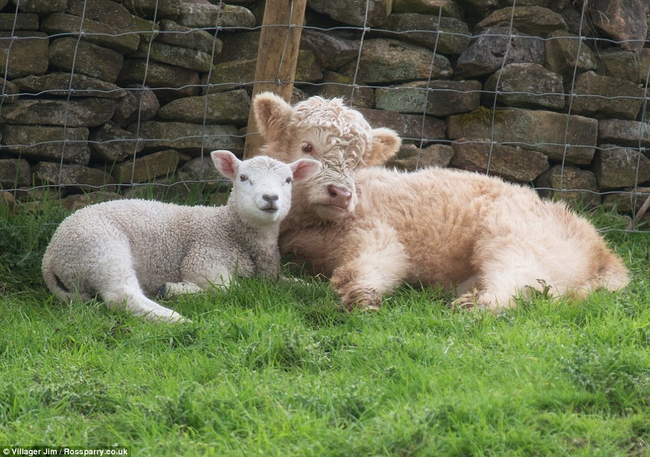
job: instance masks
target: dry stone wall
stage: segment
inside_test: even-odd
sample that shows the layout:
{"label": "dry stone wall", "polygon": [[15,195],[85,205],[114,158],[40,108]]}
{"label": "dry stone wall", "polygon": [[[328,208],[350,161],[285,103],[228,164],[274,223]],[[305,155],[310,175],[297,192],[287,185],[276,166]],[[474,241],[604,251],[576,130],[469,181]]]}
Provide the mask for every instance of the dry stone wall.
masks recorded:
{"label": "dry stone wall", "polygon": [[[511,0],[308,0],[293,101],[313,95],[340,96],[359,109],[374,126],[393,127],[404,139],[404,146],[392,165],[410,170],[431,165],[456,167],[499,175],[511,181],[535,184],[543,195],[613,206],[629,213],[642,205],[650,185],[650,130],[646,105],[650,63],[648,43],[648,0],[608,1],[520,0],[513,9]],[[66,201],[98,190],[132,196],[137,184],[219,179],[207,158],[210,150],[223,148],[242,154],[264,6],[262,1],[209,2],[205,0],[0,0],[0,188],[6,190],[2,200],[39,198],[44,188]]]}

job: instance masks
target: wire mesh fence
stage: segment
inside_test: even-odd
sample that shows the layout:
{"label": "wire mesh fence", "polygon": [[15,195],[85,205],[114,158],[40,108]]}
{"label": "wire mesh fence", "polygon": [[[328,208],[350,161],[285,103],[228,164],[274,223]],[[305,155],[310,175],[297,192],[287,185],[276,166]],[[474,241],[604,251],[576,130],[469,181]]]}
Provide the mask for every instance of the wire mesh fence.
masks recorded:
{"label": "wire mesh fence", "polygon": [[[228,149],[243,156],[246,142],[257,134],[249,126],[251,98],[256,86],[293,87],[293,102],[312,96],[340,97],[363,114],[373,127],[393,127],[405,141],[402,150],[388,165],[412,170],[427,166],[451,166],[489,174],[536,187],[543,196],[561,198],[588,208],[604,205],[631,216],[630,230],[644,230],[645,213],[650,203],[650,162],[646,148],[650,143],[647,115],[650,51],[647,47],[647,8],[641,3],[619,10],[609,2],[523,2],[350,0],[346,2],[309,1],[302,21],[291,21],[299,2],[288,2],[285,22],[264,21],[265,2],[184,2],[180,0],[10,0],[0,0],[0,187],[18,201],[35,201],[49,196],[61,201],[138,195],[138,189],[170,190],[224,184],[208,160],[211,149]],[[279,70],[269,78],[255,73],[259,63],[274,58],[283,65],[295,59],[295,70],[289,77]],[[287,38],[269,47],[258,46],[263,29],[276,29]],[[300,51],[291,56],[290,34],[301,30]]]}

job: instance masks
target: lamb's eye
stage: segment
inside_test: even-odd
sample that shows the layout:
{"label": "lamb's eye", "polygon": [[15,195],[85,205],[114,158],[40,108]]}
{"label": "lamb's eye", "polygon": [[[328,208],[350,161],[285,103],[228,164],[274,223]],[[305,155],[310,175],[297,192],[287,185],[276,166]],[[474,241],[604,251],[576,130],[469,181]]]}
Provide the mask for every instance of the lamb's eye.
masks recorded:
{"label": "lamb's eye", "polygon": [[290,184],[292,182],[292,178],[290,177],[288,177],[285,182],[288,184]]}
{"label": "lamb's eye", "polygon": [[242,175],[239,176],[241,182],[245,182],[248,181],[248,177],[247,176],[242,174]]}
{"label": "lamb's eye", "polygon": [[312,144],[308,142],[306,142],[302,144],[301,148],[302,152],[306,154],[313,155],[313,153],[314,149]]}

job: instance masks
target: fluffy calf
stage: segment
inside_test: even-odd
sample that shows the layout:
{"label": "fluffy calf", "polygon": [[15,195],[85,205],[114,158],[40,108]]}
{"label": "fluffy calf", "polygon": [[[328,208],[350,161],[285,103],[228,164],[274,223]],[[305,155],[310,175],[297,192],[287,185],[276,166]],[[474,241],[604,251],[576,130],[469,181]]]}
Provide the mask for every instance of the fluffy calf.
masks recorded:
{"label": "fluffy calf", "polygon": [[395,154],[401,144],[398,135],[387,129],[372,129],[360,113],[344,106],[341,101],[313,97],[292,107],[275,95],[265,92],[254,99],[254,108],[260,130],[267,142],[262,152],[287,162],[302,157],[317,158],[323,165],[322,172],[294,186],[292,210],[281,226],[280,251],[308,262],[318,271],[329,277],[347,309],[380,307],[382,295],[392,290],[403,281],[413,284],[440,285],[457,291],[456,305],[486,307],[492,309],[513,307],[516,295],[533,289],[550,291],[554,296],[566,295],[579,298],[598,288],[619,289],[628,284],[628,273],[621,260],[607,246],[590,223],[570,211],[562,204],[540,200],[532,189],[507,183],[500,179],[463,171],[435,168],[409,173],[375,167]]}
{"label": "fluffy calf", "polygon": [[146,296],[160,291],[164,294],[192,293],[215,285],[226,285],[235,273],[243,277],[258,275],[269,278],[277,278],[279,274],[279,254],[277,242],[280,221],[287,215],[291,204],[292,181],[301,181],[318,170],[320,165],[314,160],[299,160],[288,165],[268,157],[258,157],[242,162],[228,151],[212,151],[211,156],[216,167],[224,176],[233,181],[233,188],[226,206],[218,207],[190,207],[145,200],[121,200],[92,205],[76,212],[64,220],[56,231],[45,253],[42,264],[43,275],[48,288],[61,300],[72,300],[77,294],[85,301],[98,294],[110,307],[124,307],[133,314],[144,316],[150,320],[179,321],[183,319],[179,314],[158,304]]}

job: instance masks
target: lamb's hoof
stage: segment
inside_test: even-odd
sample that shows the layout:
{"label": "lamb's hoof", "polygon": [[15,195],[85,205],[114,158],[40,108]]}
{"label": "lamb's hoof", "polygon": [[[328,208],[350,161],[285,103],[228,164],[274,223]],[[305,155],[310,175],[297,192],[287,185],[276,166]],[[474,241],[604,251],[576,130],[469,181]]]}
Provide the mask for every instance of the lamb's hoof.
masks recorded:
{"label": "lamb's hoof", "polygon": [[178,324],[191,324],[192,322],[191,320],[180,315],[181,314],[174,313],[173,315],[169,316],[159,319],[160,324],[161,323]]}
{"label": "lamb's hoof", "polygon": [[192,320],[188,318],[186,318],[177,313],[174,313],[172,319],[167,321],[167,322],[177,324],[191,324]]}
{"label": "lamb's hoof", "polygon": [[167,283],[165,283],[157,290],[155,296],[158,298],[163,298],[167,296],[168,294],[168,290]]}
{"label": "lamb's hoof", "polygon": [[152,322],[162,324],[185,324],[192,323],[191,320],[184,317],[176,312],[172,311],[170,314],[164,313],[151,312],[146,315],[146,319]]}

